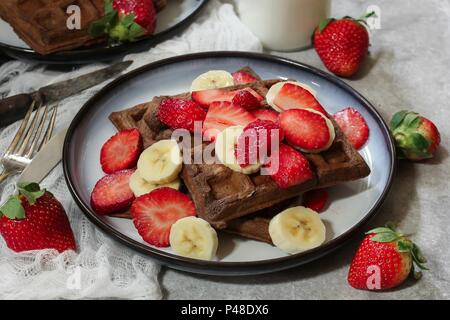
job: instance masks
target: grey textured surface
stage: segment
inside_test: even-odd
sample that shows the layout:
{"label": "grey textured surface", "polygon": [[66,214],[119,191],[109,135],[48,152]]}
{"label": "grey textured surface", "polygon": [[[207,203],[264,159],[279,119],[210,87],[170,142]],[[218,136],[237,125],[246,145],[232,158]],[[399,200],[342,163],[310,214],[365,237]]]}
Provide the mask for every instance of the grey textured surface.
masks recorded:
{"label": "grey textured surface", "polygon": [[[354,239],[351,243],[332,254],[308,265],[273,274],[251,277],[219,277],[201,276],[165,269],[161,276],[166,299],[450,299],[450,248],[450,211],[450,200],[449,191],[450,171],[448,151],[450,103],[450,0],[399,0],[393,1],[333,0],[333,14],[338,17],[348,14],[358,16],[370,5],[376,4],[381,8],[382,30],[373,31],[371,53],[363,71],[355,79],[347,81],[374,104],[387,121],[394,112],[403,109],[412,109],[433,120],[440,129],[442,138],[442,146],[436,158],[427,163],[415,164],[401,161],[392,191],[377,217],[368,227],[381,225],[388,221],[394,221],[420,245],[429,261],[430,269],[418,283],[409,281],[397,289],[388,292],[374,293],[355,290],[349,287],[346,280],[349,263],[361,237]],[[275,53],[324,69],[313,49],[301,52]]]}

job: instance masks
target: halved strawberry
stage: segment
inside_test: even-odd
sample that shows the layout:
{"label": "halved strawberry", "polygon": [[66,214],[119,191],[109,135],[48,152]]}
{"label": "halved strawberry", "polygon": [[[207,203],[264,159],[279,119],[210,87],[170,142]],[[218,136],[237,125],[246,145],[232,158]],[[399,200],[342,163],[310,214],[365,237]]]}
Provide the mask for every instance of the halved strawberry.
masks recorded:
{"label": "halved strawberry", "polygon": [[247,72],[242,71],[239,71],[232,73],[233,78],[236,85],[242,84],[246,84],[251,83],[258,81],[258,79],[249,73]]}
{"label": "halved strawberry", "polygon": [[257,93],[257,92],[250,88],[244,88],[244,89],[232,91],[228,91],[223,89],[213,89],[201,91],[196,91],[192,92],[192,99],[200,104],[205,107],[208,108],[211,103],[216,102],[231,102],[236,94],[240,91],[245,90],[251,93],[260,102],[265,99]]}
{"label": "halved strawberry", "polygon": [[258,109],[251,112],[255,117],[261,120],[268,120],[273,122],[278,123],[278,119],[279,113],[278,113],[275,111],[268,109]]}
{"label": "halved strawberry", "polygon": [[314,190],[307,192],[303,195],[303,206],[304,206],[313,210],[319,213],[324,209],[328,201],[329,195],[327,191],[323,189],[317,189],[319,190]]}
{"label": "halved strawberry", "polygon": [[347,108],[335,114],[334,117],[335,120],[343,132],[350,142],[356,149],[360,149],[367,141],[369,137],[369,128],[364,118],[358,111],[353,108]]}
{"label": "halved strawberry", "polygon": [[273,103],[279,108],[284,111],[292,109],[306,109],[304,108],[312,109],[327,115],[327,112],[317,100],[312,93],[305,89],[297,85],[290,83],[285,83],[275,98]]}
{"label": "halved strawberry", "polygon": [[168,247],[170,244],[169,238],[172,225],[177,221],[182,218],[196,215],[194,203],[188,196],[178,191],[171,188],[164,187],[155,190],[149,193],[139,197],[134,201],[131,207],[131,213],[134,225],[145,242],[158,247]]}
{"label": "halved strawberry", "polygon": [[[269,156],[272,152],[272,138],[278,144],[284,139],[283,130],[274,122],[267,120],[257,120],[245,126],[243,133],[238,139],[235,152],[236,157],[241,167],[245,167],[251,164],[260,163],[264,163],[268,160],[260,157]],[[274,147],[274,149],[278,149],[278,145]]]}
{"label": "halved strawberry", "polygon": [[305,156],[288,145],[280,144],[279,151],[272,154],[269,160],[268,169],[271,177],[279,187],[283,189],[306,182],[314,177],[314,175],[309,163]]}
{"label": "halved strawberry", "polygon": [[129,186],[129,181],[130,177],[134,172],[136,170],[123,170],[110,175],[108,175],[99,180],[95,186],[91,194],[91,206],[94,211],[99,214],[109,214],[127,210],[130,206],[135,198],[133,193]]}
{"label": "halved strawberry", "polygon": [[250,113],[244,109],[233,105],[229,102],[213,102],[210,107],[207,113],[206,118],[203,124],[203,131],[205,139],[210,141],[214,141],[218,133],[219,133],[226,129],[227,127],[239,125],[245,126],[250,123],[257,119]]}
{"label": "halved strawberry", "polygon": [[206,112],[197,102],[193,101],[189,101],[178,99],[168,99],[163,101],[159,107],[157,112],[157,116],[161,122],[173,129],[184,129],[188,130],[193,133],[194,131],[194,126],[195,122],[203,122],[206,116]]}
{"label": "halved strawberry", "polygon": [[321,114],[305,109],[293,109],[281,113],[279,119],[280,126],[285,133],[286,138],[289,144],[306,152],[319,152],[329,148],[335,137],[334,128],[330,120]]}
{"label": "halved strawberry", "polygon": [[247,90],[242,90],[238,92],[237,92],[233,98],[232,103],[236,106],[242,107],[248,111],[254,110],[260,107],[260,102],[252,93]]}
{"label": "halved strawberry", "polygon": [[127,129],[119,132],[113,136],[102,146],[100,154],[100,161],[103,171],[108,174],[113,173],[118,171],[135,167],[142,149],[142,138],[140,132],[136,129]]}

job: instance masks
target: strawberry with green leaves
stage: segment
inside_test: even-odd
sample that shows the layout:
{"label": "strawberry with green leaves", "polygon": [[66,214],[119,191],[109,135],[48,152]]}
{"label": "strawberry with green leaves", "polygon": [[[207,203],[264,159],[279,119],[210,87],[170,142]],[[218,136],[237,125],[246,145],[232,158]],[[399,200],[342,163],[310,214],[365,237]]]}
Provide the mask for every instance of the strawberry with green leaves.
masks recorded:
{"label": "strawberry with green leaves", "polygon": [[367,232],[366,236],[360,245],[352,261],[348,275],[348,283],[353,287],[357,289],[376,290],[381,290],[390,289],[398,286],[405,281],[411,273],[417,280],[421,275],[421,271],[416,271],[416,267],[421,270],[428,270],[424,265],[426,261],[418,246],[411,241],[408,237],[400,233],[396,232],[392,226],[377,228]]}
{"label": "strawberry with green leaves", "polygon": [[89,32],[94,37],[98,37],[107,34],[111,42],[116,42],[135,41],[144,36],[153,34],[156,28],[156,20],[157,22],[156,10],[152,0],[105,0],[105,15],[99,20],[94,22],[90,27]]}
{"label": "strawberry with green leaves", "polygon": [[394,115],[390,123],[390,129],[395,141],[399,157],[408,159],[414,161],[419,161],[432,158],[436,152],[441,142],[440,134],[434,123],[416,113],[407,111],[400,111]]}
{"label": "strawberry with green leaves", "polygon": [[369,45],[369,34],[366,28],[366,19],[375,15],[373,12],[359,19],[355,19],[350,17],[345,17],[341,19],[327,19],[320,23],[313,35],[313,43],[317,53],[328,70],[337,75],[343,77],[351,77],[359,70],[364,60],[368,53]]}
{"label": "strawberry with green leaves", "polygon": [[64,209],[60,202],[49,192],[40,188],[38,184],[34,183],[18,185],[18,194],[13,196],[4,204],[0,207],[0,233],[4,239],[8,247],[17,252],[46,249],[54,249],[60,252],[68,250],[75,250],[76,246],[74,236]]}

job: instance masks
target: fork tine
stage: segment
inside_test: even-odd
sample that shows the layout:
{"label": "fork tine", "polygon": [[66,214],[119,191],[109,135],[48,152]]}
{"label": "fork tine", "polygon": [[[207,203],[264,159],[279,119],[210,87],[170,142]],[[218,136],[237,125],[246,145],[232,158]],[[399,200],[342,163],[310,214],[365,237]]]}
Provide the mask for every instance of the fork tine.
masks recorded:
{"label": "fork tine", "polygon": [[30,141],[31,145],[28,151],[25,156],[26,158],[30,158],[33,154],[35,150],[38,145],[41,138],[41,136],[44,130],[44,127],[48,113],[48,105],[46,104],[42,115],[40,118],[39,122],[38,127],[35,134],[33,136],[32,140]]}
{"label": "fork tine", "polygon": [[15,150],[18,143],[22,138],[26,128],[27,128],[30,117],[34,109],[36,102],[34,99],[28,110],[17,132],[8,148],[5,152],[5,156],[11,153]]}
{"label": "fork tine", "polygon": [[51,117],[45,134],[37,150],[39,151],[43,146],[44,145],[49,141],[52,136],[54,128],[57,112],[58,105],[55,105],[53,109]]}
{"label": "fork tine", "polygon": [[39,106],[35,112],[33,119],[28,129],[17,153],[18,156],[23,156],[29,144],[30,139],[34,133],[36,127],[37,121],[41,112],[42,107],[42,103],[40,103]]}

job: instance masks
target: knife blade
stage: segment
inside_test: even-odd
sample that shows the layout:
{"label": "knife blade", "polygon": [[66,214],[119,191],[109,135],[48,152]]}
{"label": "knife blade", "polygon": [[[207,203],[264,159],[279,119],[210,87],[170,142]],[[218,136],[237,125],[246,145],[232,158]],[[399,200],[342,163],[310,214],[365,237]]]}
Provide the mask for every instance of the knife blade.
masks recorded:
{"label": "knife blade", "polygon": [[52,170],[62,159],[62,153],[64,141],[67,131],[67,127],[53,136],[42,148],[36,155],[31,162],[20,175],[18,181],[19,183],[28,182],[33,182],[40,183]]}
{"label": "knife blade", "polygon": [[33,99],[38,101],[42,100],[49,104],[55,103],[99,84],[119,74],[131,65],[133,61],[124,61],[102,69],[80,76],[76,78],[53,84],[41,88],[37,91],[29,94],[21,94],[0,100],[0,127],[8,125],[24,117]]}

